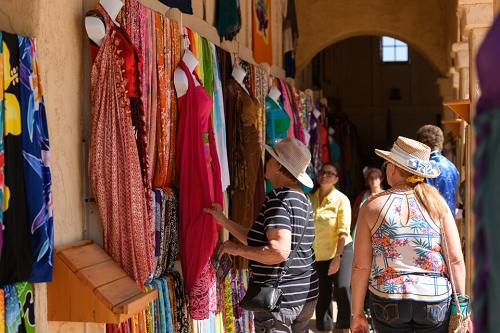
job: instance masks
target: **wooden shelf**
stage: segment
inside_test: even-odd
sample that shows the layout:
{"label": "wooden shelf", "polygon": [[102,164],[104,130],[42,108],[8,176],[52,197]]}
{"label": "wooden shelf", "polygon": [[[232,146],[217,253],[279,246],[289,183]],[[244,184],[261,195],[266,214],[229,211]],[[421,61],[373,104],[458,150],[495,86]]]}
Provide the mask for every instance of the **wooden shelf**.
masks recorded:
{"label": "wooden shelf", "polygon": [[451,120],[441,120],[442,125],[443,124],[446,124],[454,134],[458,137],[460,137],[460,130],[461,122],[465,120],[459,119],[453,119]]}
{"label": "wooden shelf", "polygon": [[126,320],[142,310],[153,300],[157,298],[157,289],[145,293],[135,281],[101,248],[89,240],[55,248],[53,281],[48,284],[47,296],[48,300],[48,321],[88,322],[117,324]]}
{"label": "wooden shelf", "polygon": [[449,107],[459,116],[465,121],[469,124],[470,124],[470,101],[471,100],[468,99],[464,100],[454,100],[444,101],[443,104]]}

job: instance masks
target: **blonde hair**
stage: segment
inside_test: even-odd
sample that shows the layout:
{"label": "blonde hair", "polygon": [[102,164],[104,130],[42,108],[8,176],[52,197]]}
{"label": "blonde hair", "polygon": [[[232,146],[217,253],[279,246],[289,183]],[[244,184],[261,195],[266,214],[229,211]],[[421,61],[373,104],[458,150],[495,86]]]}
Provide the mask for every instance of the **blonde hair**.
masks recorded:
{"label": "blonde hair", "polygon": [[[412,183],[407,182],[407,185],[411,186],[414,190],[416,199],[420,204],[424,206],[427,211],[434,219],[438,220],[450,209],[443,197],[440,193],[435,187],[428,184],[424,182]],[[396,166],[400,175],[405,178],[413,176],[413,174],[407,171]]]}

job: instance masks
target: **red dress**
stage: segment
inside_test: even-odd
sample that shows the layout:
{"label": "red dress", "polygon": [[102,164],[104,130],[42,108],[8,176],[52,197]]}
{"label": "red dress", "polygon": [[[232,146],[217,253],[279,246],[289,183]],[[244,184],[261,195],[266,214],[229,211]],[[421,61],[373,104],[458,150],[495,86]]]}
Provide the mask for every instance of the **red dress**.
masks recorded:
{"label": "red dress", "polygon": [[179,239],[182,268],[186,291],[189,293],[207,263],[215,247],[217,239],[217,233],[221,228],[212,216],[202,210],[211,206],[214,201],[223,204],[220,168],[214,137],[210,113],[213,105],[213,101],[201,84],[196,86],[191,72],[182,60],[178,67],[184,71],[188,80],[188,89],[185,95],[178,98],[178,107],[179,113],[177,139],[176,166],[179,179]]}
{"label": "red dress", "polygon": [[127,90],[127,80],[125,64],[125,55],[131,47],[101,5],[97,3],[96,10],[105,20],[106,34],[96,55],[91,74],[91,142],[89,154],[89,178],[99,211],[104,232],[104,249],[139,284],[144,283],[154,268],[154,226],[151,222],[141,172],[141,168],[132,121],[129,92]]}

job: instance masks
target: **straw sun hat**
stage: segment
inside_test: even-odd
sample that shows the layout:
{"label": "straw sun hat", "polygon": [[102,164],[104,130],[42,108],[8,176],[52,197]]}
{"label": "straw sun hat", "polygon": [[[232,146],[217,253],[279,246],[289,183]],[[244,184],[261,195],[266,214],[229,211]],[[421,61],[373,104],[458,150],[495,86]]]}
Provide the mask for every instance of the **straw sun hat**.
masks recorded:
{"label": "straw sun hat", "polygon": [[431,150],[428,146],[420,142],[414,140],[399,136],[390,151],[375,149],[375,153],[379,156],[399,167],[413,174],[426,178],[435,178],[439,176],[440,171],[435,162],[429,160],[430,156]]}
{"label": "straw sun hat", "polygon": [[287,137],[279,142],[273,147],[271,147],[261,142],[262,146],[281,164],[297,179],[303,184],[310,188],[314,186],[313,182],[306,172],[307,167],[310,163],[311,155],[307,147],[300,141],[294,138]]}

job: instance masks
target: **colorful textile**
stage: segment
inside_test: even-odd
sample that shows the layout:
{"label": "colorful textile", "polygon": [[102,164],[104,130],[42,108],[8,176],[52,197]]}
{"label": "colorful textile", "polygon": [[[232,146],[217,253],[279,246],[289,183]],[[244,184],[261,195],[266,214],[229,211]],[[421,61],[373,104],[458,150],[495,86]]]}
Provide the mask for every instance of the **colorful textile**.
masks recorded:
{"label": "colorful textile", "polygon": [[22,320],[20,304],[16,290],[13,284],[4,286],[5,300],[5,329],[6,333],[17,333],[19,328],[23,322]]}
{"label": "colorful textile", "polygon": [[[413,193],[401,193],[391,192],[374,226],[371,231],[373,252],[373,261],[371,267],[369,290],[376,295],[384,298],[397,300],[408,299],[423,301],[441,301],[451,296],[451,286],[447,278],[443,275],[447,270],[444,259],[441,253],[441,239],[440,226],[433,220],[425,209],[418,202]],[[402,224],[400,215],[403,198],[407,198],[409,220],[406,225]]]}
{"label": "colorful textile", "polygon": [[[135,80],[134,89],[138,92],[131,99],[131,104],[132,120],[136,134],[137,144],[144,186],[146,193],[146,197],[149,217],[152,222],[153,218],[152,214],[153,204],[151,198],[152,189],[150,172],[151,166],[149,155],[149,131],[147,118],[149,114],[149,110],[144,108],[143,94],[148,93],[140,89],[143,87],[142,80],[148,80],[144,76],[143,59],[142,55],[146,53],[140,33],[141,27],[145,27],[145,22],[141,20],[141,10],[145,7],[136,0],[129,0],[125,2],[125,21],[124,27],[128,35],[130,39],[129,42],[132,47],[133,60],[130,65],[133,69],[133,80]],[[131,80],[128,76],[126,80]],[[128,58],[126,56],[126,64]]]}
{"label": "colorful textile", "polygon": [[179,206],[178,201],[179,193],[176,188],[170,188],[170,194],[169,199],[167,203],[167,208],[166,215],[165,219],[169,230],[168,247],[168,252],[165,258],[166,262],[164,265],[164,274],[171,273],[174,267],[177,256],[179,252]]}
{"label": "colorful textile", "polygon": [[[185,95],[178,98],[179,108],[179,127],[177,139],[177,156],[176,163],[180,189],[200,189],[196,191],[179,191],[179,202],[183,204],[179,205],[179,239],[181,260],[186,290],[188,294],[199,277],[203,268],[208,262],[217,240],[217,233],[220,227],[212,216],[202,210],[207,207],[211,207],[213,202],[223,205],[219,162],[217,154],[210,113],[213,101],[201,85],[195,86],[193,75],[182,60],[179,69],[183,71],[188,81],[188,89]],[[208,143],[211,163],[207,165],[203,133],[208,133]]]}
{"label": "colorful textile", "polygon": [[201,273],[198,279],[188,294],[189,298],[190,314],[192,319],[197,320],[204,320],[210,318],[210,312],[217,310],[216,295],[216,281],[215,272],[210,261],[208,261]]}
{"label": "colorful textile", "polygon": [[[259,135],[259,142],[263,142],[266,137],[266,98],[268,94],[269,86],[269,77],[268,73],[264,70],[254,65],[250,65],[250,78],[251,90],[253,93],[255,98],[259,101],[260,107],[258,111],[258,120],[257,127]],[[262,153],[263,163],[264,161],[265,151],[263,148]]]}
{"label": "colorful textile", "polygon": [[271,0],[252,0],[252,27],[253,57],[256,62],[259,63],[265,62],[272,66],[273,63],[272,35],[271,32],[272,22],[271,7]]}
{"label": "colorful textile", "polygon": [[28,281],[33,282],[48,282],[52,281],[53,263],[53,217],[52,184],[50,165],[50,151],[47,121],[35,47],[33,39],[20,37],[20,77],[22,137],[22,142],[24,159],[23,168],[25,180],[25,191],[29,194],[29,198],[26,202],[28,217],[31,227],[32,241],[34,253],[34,262],[32,271]]}
{"label": "colorful textile", "polygon": [[141,52],[144,62],[140,72],[141,80],[141,101],[144,111],[145,121],[148,138],[146,139],[148,143],[148,155],[149,163],[148,176],[152,184],[156,161],[156,132],[157,110],[157,79],[156,52],[151,52],[151,50],[156,50],[155,21],[155,12],[142,5],[140,7],[140,21],[145,23],[140,26]]}
{"label": "colorful textile", "polygon": [[191,2],[191,0],[158,0],[162,3],[169,7],[178,8],[182,13],[189,14],[193,14]]}
{"label": "colorful textile", "polygon": [[241,28],[241,12],[240,7],[239,0],[218,0],[216,12],[216,28],[219,36],[231,41],[239,32]]}
{"label": "colorful textile", "polygon": [[459,174],[457,169],[454,164],[445,157],[439,151],[435,151],[431,153],[430,158],[431,161],[435,161],[437,165],[440,170],[440,175],[435,178],[426,178],[425,182],[436,187],[443,197],[450,208],[453,216],[455,215],[456,205],[456,193],[458,188],[459,182]]}
{"label": "colorful textile", "polygon": [[21,313],[21,316],[23,320],[24,328],[24,332],[29,333],[35,333],[35,309],[33,289],[33,284],[26,282],[19,282],[14,284],[19,301]]}
{"label": "colorful textile", "polygon": [[160,277],[162,278],[158,279],[161,284],[163,293],[163,299],[164,305],[166,332],[169,333],[173,333],[174,329],[172,319],[172,311],[170,305],[170,299],[174,295],[170,295],[168,286],[167,281],[165,277]]}
{"label": "colorful textile", "polygon": [[224,106],[223,93],[218,58],[216,47],[213,43],[209,44],[212,54],[213,92],[214,105],[213,108],[213,126],[215,139],[221,172],[221,183],[223,192],[230,184],[230,178],[228,161],[226,135],[226,128],[224,112]]}
{"label": "colorful textile", "polygon": [[169,296],[169,307],[171,312],[172,330],[174,332],[178,332],[179,323],[178,322],[178,315],[177,311],[181,311],[181,309],[177,309],[176,300],[175,285],[174,276],[170,274],[163,277],[166,279]]}
{"label": "colorful textile", "polygon": [[178,321],[181,325],[177,328],[179,332],[192,332],[192,327],[191,323],[192,323],[189,313],[189,307],[188,298],[186,294],[185,295],[185,290],[183,286],[183,281],[179,273],[175,271],[171,272],[173,273],[175,280],[175,286],[174,284],[176,299],[176,305],[177,309],[182,309],[177,313],[178,317]]}
{"label": "colorful textile", "polygon": [[276,145],[279,141],[287,136],[287,133],[290,126],[290,118],[287,113],[283,110],[282,106],[277,103],[269,95],[266,99],[266,125],[267,123],[266,132],[266,142],[271,146]]}
{"label": "colorful textile", "polygon": [[163,265],[164,258],[167,254],[168,247],[167,238],[168,236],[165,230],[165,215],[167,204],[168,199],[168,195],[166,191],[162,189],[155,189],[155,238],[156,242],[155,249],[155,259],[156,267],[155,272],[153,278],[156,279],[162,275],[165,268]]}
{"label": "colorful textile", "polygon": [[102,6],[98,3],[96,9],[106,20],[106,34],[92,67],[91,80],[91,104],[92,108],[91,131],[91,144],[89,154],[89,177],[99,210],[104,232],[104,248],[113,259],[120,264],[129,275],[139,284],[144,284],[154,267],[153,251],[154,247],[154,227],[151,223],[144,189],[140,162],[131,119],[130,100],[126,95],[122,53],[123,39],[120,32]]}
{"label": "colorful textile", "polygon": [[[0,333],[5,333],[5,304],[6,302],[5,297],[5,293],[3,288],[0,288]],[[1,39],[0,41],[0,46],[1,44]],[[1,52],[1,48],[0,50]]]}
{"label": "colorful textile", "polygon": [[0,259],[0,286],[20,281],[26,281],[31,274],[34,261],[30,225],[28,218],[26,206],[25,183],[23,171],[22,132],[20,83],[19,74],[20,70],[19,61],[19,41],[17,35],[2,32],[2,36],[4,84],[4,132],[5,166],[4,170],[5,178],[5,184],[3,206],[4,213],[3,220],[4,227],[3,234],[3,244],[2,255]]}
{"label": "colorful textile", "polygon": [[290,103],[290,99],[288,95],[286,84],[282,79],[276,79],[277,83],[278,83],[278,87],[281,93],[281,100],[282,104],[284,107],[284,109],[290,118],[290,126],[288,130],[287,135],[289,137],[295,138],[295,124],[296,122],[292,107]]}
{"label": "colorful textile", "polygon": [[[259,143],[259,134],[257,129],[258,119],[258,112],[260,105],[257,99],[246,92],[232,76],[227,82],[226,89],[226,122],[229,126],[227,134],[229,142],[234,142],[228,146],[228,154],[232,188],[230,214],[231,220],[244,227],[250,228],[254,221],[265,198],[264,191],[264,181],[262,159],[262,147]],[[235,257],[233,261],[234,267],[239,269],[248,267],[248,260],[242,257]],[[232,240],[239,242],[235,237],[231,236]]]}
{"label": "colorful textile", "polygon": [[158,13],[155,13],[156,41],[156,50],[158,71],[157,92],[157,97],[156,148],[157,154],[156,158],[155,171],[153,179],[153,187],[166,189],[176,185],[177,181],[177,176],[175,172],[175,142],[177,126],[177,101],[172,83],[173,77],[173,73],[180,60],[180,34],[178,24]]}
{"label": "colorful textile", "polygon": [[234,324],[233,303],[233,299],[231,287],[231,271],[224,280],[224,284],[223,288],[224,292],[224,326],[227,333],[234,333]]}
{"label": "colorful textile", "polygon": [[[4,63],[2,35],[2,31],[0,31],[0,200],[3,206],[4,194],[4,167],[5,163],[4,140],[4,76],[3,69]],[[4,228],[3,219],[3,209],[0,209],[0,258],[2,257],[3,239],[3,232]]]}

